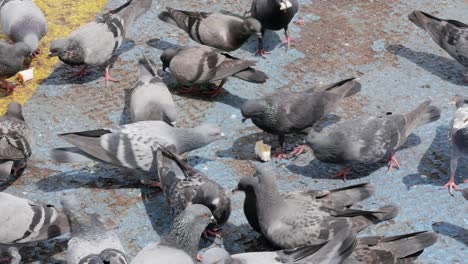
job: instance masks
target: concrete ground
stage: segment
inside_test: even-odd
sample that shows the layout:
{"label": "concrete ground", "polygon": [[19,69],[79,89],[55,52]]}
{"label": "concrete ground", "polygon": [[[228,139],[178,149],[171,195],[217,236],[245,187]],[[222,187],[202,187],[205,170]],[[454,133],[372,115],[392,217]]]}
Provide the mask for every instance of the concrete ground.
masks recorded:
{"label": "concrete ground", "polygon": [[[367,209],[376,208],[388,203],[401,205],[401,213],[394,220],[368,228],[359,235],[393,235],[424,230],[434,231],[440,234],[438,242],[419,257],[418,263],[466,263],[468,256],[468,204],[458,192],[453,198],[444,190],[438,190],[447,180],[450,172],[447,132],[457,96],[468,95],[467,85],[462,83],[462,68],[430,39],[429,35],[408,21],[407,16],[412,10],[422,10],[438,16],[467,22],[468,0],[441,1],[437,0],[338,0],[320,1],[300,0],[301,9],[295,20],[304,18],[305,26],[291,25],[291,32],[297,41],[288,52],[278,45],[283,32],[268,32],[266,49],[272,52],[266,59],[258,59],[257,68],[269,74],[269,80],[260,86],[231,78],[225,86],[228,93],[211,100],[176,95],[177,88],[170,76],[164,75],[174,94],[180,115],[178,125],[188,127],[203,123],[217,123],[223,128],[228,138],[187,154],[189,163],[226,187],[233,188],[241,175],[253,175],[254,143],[262,138],[269,145],[278,146],[275,138],[260,131],[250,121],[242,124],[239,107],[245,100],[275,91],[304,89],[318,83],[326,84],[352,76],[358,77],[363,90],[355,96],[346,99],[338,111],[326,118],[329,122],[350,119],[361,115],[408,111],[428,97],[443,110],[441,120],[415,130],[402,150],[396,154],[403,167],[388,174],[385,165],[357,168],[347,182],[330,178],[339,168],[317,162],[310,152],[276,165],[280,189],[331,189],[364,182],[373,182],[377,190],[373,197],[358,205]],[[157,190],[142,186],[126,172],[114,167],[98,164],[57,165],[48,158],[48,150],[67,145],[55,135],[66,132],[111,127],[128,121],[125,103],[129,90],[137,79],[135,63],[144,54],[158,62],[163,49],[175,45],[195,45],[183,32],[158,20],[157,15],[167,4],[175,8],[213,12],[221,9],[241,14],[251,6],[248,0],[198,1],[179,0],[175,1],[154,1],[153,9],[137,22],[112,69],[113,77],[122,81],[106,88],[99,81],[104,68],[95,68],[84,79],[68,78],[74,68],[58,63],[52,73],[44,79],[25,106],[25,116],[35,132],[34,153],[25,174],[1,188],[6,192],[59,206],[60,194],[65,191],[77,194],[86,206],[86,211],[99,213],[119,235],[131,259],[148,243],[156,241],[168,231],[172,220],[161,193]],[[223,238],[212,241],[202,241],[201,247],[223,246],[233,253],[267,248],[266,244],[248,225],[242,211],[243,194],[235,194],[233,198],[233,214],[221,233]],[[63,263],[66,239],[27,246],[22,251],[26,263]],[[253,60],[251,53],[255,50],[256,40],[252,39],[233,55]],[[456,179],[460,187],[468,187],[463,182],[468,173],[468,162],[464,159],[459,166]],[[298,135],[287,138],[288,150],[302,140]],[[69,28],[70,24],[50,22],[56,35],[62,35],[57,27]],[[115,8],[125,0],[111,0],[105,8]],[[68,13],[85,12],[74,4]],[[62,0],[64,4],[78,1]]]}

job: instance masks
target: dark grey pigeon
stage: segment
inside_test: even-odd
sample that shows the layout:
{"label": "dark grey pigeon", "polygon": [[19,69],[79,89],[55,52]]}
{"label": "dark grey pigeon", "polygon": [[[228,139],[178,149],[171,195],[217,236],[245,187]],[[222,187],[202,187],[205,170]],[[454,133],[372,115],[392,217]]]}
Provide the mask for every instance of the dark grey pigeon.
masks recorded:
{"label": "dark grey pigeon", "polygon": [[31,129],[24,119],[21,105],[15,102],[11,102],[8,106],[6,113],[0,119],[0,184],[8,178],[13,170],[13,175],[16,175],[18,171],[26,167],[27,163],[27,159],[31,156],[32,152],[31,145],[32,147],[32,133]]}
{"label": "dark grey pigeon", "polygon": [[206,251],[203,255],[201,264],[294,264],[341,264],[352,253],[357,241],[354,234],[349,230],[341,230],[333,239],[321,245],[304,246],[294,249],[265,252],[252,252],[235,254],[231,256],[224,248],[212,248]]}
{"label": "dark grey pigeon", "polygon": [[284,199],[278,190],[276,182],[276,176],[271,167],[257,166],[258,174],[258,184],[253,186],[256,198],[256,208],[258,216],[258,221],[262,235],[274,246],[281,249],[290,249],[306,245],[318,245],[326,242],[332,239],[342,230],[353,230],[353,232],[358,232],[370,225],[391,219],[396,216],[399,210],[397,206],[391,205],[384,206],[376,211],[366,211],[347,208],[327,206],[327,202],[304,196],[294,199]]}
{"label": "dark grey pigeon", "polygon": [[156,147],[153,165],[159,179],[167,202],[175,215],[179,214],[191,204],[202,204],[209,208],[216,220],[216,226],[210,226],[210,229],[215,230],[226,223],[231,213],[231,202],[229,193],[223,187],[183,161],[169,149],[174,149],[174,146],[164,147],[160,145]]}
{"label": "dark grey pigeon", "polygon": [[[108,63],[116,51],[122,44],[133,25],[134,21],[150,9],[153,0],[129,0],[128,2],[119,7],[100,16],[94,21],[84,25],[71,33],[67,38],[56,40],[51,43],[49,56],[52,57],[58,56],[60,60],[67,64],[74,65],[85,65],[76,75],[82,77],[86,72],[86,66],[100,66]],[[105,82],[112,81],[116,82],[116,80],[112,79],[109,73],[109,66],[107,66],[104,80]]]}
{"label": "dark grey pigeon", "polygon": [[432,246],[437,240],[437,234],[430,232],[424,231],[413,233],[390,237],[386,237],[376,236],[359,238],[357,245],[350,257],[343,262],[345,264],[373,264],[377,263],[388,264],[407,264],[414,263],[418,256],[423,252],[425,248]]}
{"label": "dark grey pigeon", "polygon": [[[288,50],[292,39],[289,33],[288,27],[294,16],[299,10],[299,5],[297,0],[253,0],[251,10],[253,18],[257,19],[262,25],[262,36],[263,36],[266,30],[272,30],[277,31],[283,29],[285,34],[286,39],[281,44],[287,43]],[[263,48],[263,37],[260,37],[259,38],[258,49],[256,53],[263,57],[266,53]]]}
{"label": "dark grey pigeon", "polygon": [[7,82],[5,79],[12,77],[22,70],[25,63],[31,55],[31,50],[28,45],[22,42],[17,43],[13,45],[8,44],[0,41],[0,81],[3,85],[0,88],[3,88],[11,92],[15,89],[15,86]]}
{"label": "dark grey pigeon", "polygon": [[161,264],[197,264],[197,254],[199,241],[203,232],[208,225],[216,222],[210,211],[206,206],[198,204],[193,205],[189,205],[174,221],[174,223],[168,235],[164,236],[159,242],[150,244],[141,250],[133,260],[131,264],[152,264],[156,263]]}
{"label": "dark grey pigeon", "polygon": [[447,20],[441,19],[421,11],[413,11],[408,17],[410,21],[422,29],[428,32],[434,41],[442,48],[446,51],[464,67],[464,81],[468,83],[468,25],[455,20]]}
{"label": "dark grey pigeon", "polygon": [[153,162],[153,154],[152,147],[157,143],[164,146],[175,146],[177,154],[182,154],[205,146],[216,140],[224,138],[224,134],[218,126],[210,124],[201,125],[194,128],[175,128],[162,121],[143,121],[135,123],[129,124],[110,129],[103,129],[63,134],[60,137],[76,147],[66,148],[60,148],[52,150],[51,156],[55,161],[64,163],[97,161],[104,162],[123,167],[141,170],[148,172]]}
{"label": "dark grey pigeon", "polygon": [[146,121],[151,120],[161,120],[173,126],[176,124],[177,114],[176,106],[173,100],[172,96],[167,87],[157,74],[156,66],[155,63],[144,56],[139,61],[139,74],[138,81],[132,89],[130,99],[130,113],[132,118],[132,122]]}
{"label": "dark grey pigeon", "polygon": [[229,52],[236,50],[242,46],[248,39],[251,35],[255,34],[260,38],[262,37],[261,30],[262,26],[259,21],[253,18],[242,18],[221,13],[216,13],[194,12],[179,10],[167,7],[167,11],[161,12],[158,16],[160,20],[180,28],[184,30],[193,40],[201,44]]}
{"label": "dark grey pigeon", "polygon": [[[312,129],[306,139],[306,141],[313,151],[316,158],[323,162],[347,165],[357,163],[373,163],[378,162],[389,156],[389,172],[393,167],[397,167],[401,166],[394,156],[395,151],[404,144],[407,138],[415,128],[440,119],[440,109],[435,106],[431,105],[431,100],[427,100],[422,103],[414,110],[405,114],[396,114],[388,113],[388,115],[378,117],[372,116],[361,117],[357,119],[339,122],[327,127],[319,132]],[[350,168],[347,168],[336,175],[345,176],[350,172]]]}
{"label": "dark grey pigeon", "polygon": [[[277,135],[280,147],[280,151],[275,155],[279,159],[286,157],[283,147],[286,134],[298,133],[310,128],[316,124],[324,115],[336,109],[343,98],[350,94],[351,90],[360,84],[353,78],[351,78],[332,84],[310,89],[302,92],[285,92],[275,93],[256,99],[252,99],[245,102],[241,108],[241,112],[244,118],[243,121],[250,118],[255,125],[266,132]],[[294,150],[290,155],[295,155],[300,154],[305,146],[301,145]]]}
{"label": "dark grey pigeon", "polygon": [[459,159],[468,156],[468,97],[457,100],[456,105],[457,109],[451,122],[449,129],[449,140],[451,148],[451,172],[449,181],[441,188],[448,188],[451,195],[453,195],[453,190],[459,191],[460,189],[455,183],[455,175],[457,168]]}
{"label": "dark grey pigeon", "polygon": [[47,31],[47,25],[45,17],[40,8],[31,0],[5,0],[0,2],[0,23],[2,26],[3,33],[14,43],[23,42],[27,44],[32,52],[36,54],[38,53],[39,42],[45,35]]}
{"label": "dark grey pigeon", "polygon": [[20,198],[4,192],[0,192],[0,224],[0,256],[3,250],[7,250],[11,257],[11,262],[7,263],[19,264],[21,260],[18,249],[28,243],[47,240],[66,234],[70,230],[68,221],[65,214],[51,205]]}
{"label": "dark grey pigeon", "polygon": [[172,74],[179,83],[184,86],[189,87],[196,85],[209,84],[217,81],[221,81],[217,88],[208,94],[215,96],[220,92],[228,77],[235,77],[247,81],[255,83],[264,83],[268,79],[265,73],[252,68],[257,62],[239,59],[232,56],[217,49],[205,46],[198,46],[194,47],[183,47],[175,49],[171,48],[165,50],[160,58],[163,64],[163,70],[169,68]]}
{"label": "dark grey pigeon", "polygon": [[[287,202],[299,199],[300,200],[310,201],[314,203],[320,203],[330,208],[334,208],[342,210],[353,205],[355,203],[366,199],[374,194],[375,190],[374,186],[367,183],[329,190],[305,190],[280,192],[280,195],[283,200]],[[251,227],[257,232],[262,233],[258,221],[258,217],[256,203],[256,196],[254,187],[258,185],[258,179],[255,175],[252,177],[246,176],[242,177],[233,192],[242,191],[246,194],[243,206],[244,213]]]}
{"label": "dark grey pigeon", "polygon": [[63,195],[61,201],[65,213],[69,219],[71,231],[71,238],[68,242],[67,253],[67,263],[72,264],[125,264],[129,263],[122,245],[116,233],[112,231],[108,230],[96,214],[90,215],[84,212],[81,208],[81,204],[75,195],[69,194]]}

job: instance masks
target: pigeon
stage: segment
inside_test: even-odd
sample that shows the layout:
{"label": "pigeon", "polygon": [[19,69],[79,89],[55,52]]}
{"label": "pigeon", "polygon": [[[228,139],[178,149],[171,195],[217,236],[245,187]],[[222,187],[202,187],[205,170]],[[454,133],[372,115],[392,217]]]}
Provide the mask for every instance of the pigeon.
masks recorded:
{"label": "pigeon", "polygon": [[0,41],[0,81],[2,84],[1,88],[6,89],[10,93],[14,91],[15,85],[9,83],[5,79],[15,76],[18,72],[22,70],[25,63],[30,57],[31,53],[31,50],[28,45],[22,42],[19,42],[13,45],[8,44]]}
{"label": "pigeon", "polygon": [[47,25],[45,17],[40,8],[31,0],[5,0],[0,2],[0,22],[3,32],[13,43],[22,42],[26,43],[35,55],[39,54],[39,41],[44,37],[47,32]]}
{"label": "pigeon", "polygon": [[[179,83],[184,86],[191,86],[212,83],[221,80],[221,82],[216,89],[209,93],[213,97],[222,91],[222,87],[226,81],[228,77],[232,76],[243,80],[255,83],[265,83],[267,79],[266,73],[250,68],[256,64],[256,61],[251,61],[239,59],[221,51],[207,46],[197,46],[193,47],[167,48],[162,54],[160,58],[163,64],[163,71],[169,68],[172,74]],[[197,91],[193,88],[189,88],[182,91],[187,92]]]}
{"label": "pigeon", "polygon": [[178,10],[168,7],[166,11],[161,12],[158,17],[161,20],[182,29],[195,41],[201,44],[229,52],[239,49],[248,39],[251,35],[256,34],[258,38],[262,38],[261,30],[262,26],[259,21],[253,18],[242,18],[221,13],[216,13],[194,12]]}
{"label": "pigeon", "polygon": [[306,245],[316,245],[324,243],[330,240],[343,230],[351,229],[354,232],[358,232],[370,225],[394,218],[398,214],[399,208],[394,205],[388,205],[378,209],[377,211],[366,211],[347,208],[339,205],[335,206],[319,199],[310,198],[304,195],[300,197],[289,199],[284,199],[278,190],[275,174],[270,166],[263,166],[257,165],[257,171],[258,183],[252,186],[255,193],[256,201],[256,210],[261,233],[274,247],[281,249],[290,249]]}
{"label": "pigeon", "polygon": [[216,226],[210,226],[206,234],[216,235],[214,231],[227,222],[231,212],[231,202],[229,193],[220,185],[189,165],[168,149],[175,149],[174,146],[165,147],[160,145],[155,148],[153,167],[157,173],[160,180],[162,189],[167,202],[175,215],[180,214],[189,204],[200,204],[204,205],[210,209],[216,221]]}
{"label": "pigeon", "polygon": [[[119,7],[100,16],[94,21],[84,25],[71,33],[67,38],[55,40],[51,43],[49,57],[53,57],[58,56],[60,60],[67,64],[74,65],[84,65],[84,67],[74,75],[81,77],[85,75],[87,65],[96,66],[100,66],[108,63],[113,56],[115,52],[122,44],[134,22],[138,18],[151,8],[152,0],[129,0],[128,2]],[[110,81],[115,82],[119,82],[110,77],[109,71],[109,64],[106,68],[105,76],[103,80],[106,84]]]}
{"label": "pigeon", "polygon": [[137,82],[131,92],[130,101],[130,110],[132,122],[155,120],[159,120],[164,121],[170,125],[174,126],[176,124],[177,112],[172,96],[164,82],[158,77],[154,62],[148,59],[145,56],[139,60],[139,77]]}
{"label": "pigeon", "polygon": [[[330,190],[307,190],[280,192],[280,195],[283,200],[287,202],[293,202],[298,199],[308,201],[312,203],[320,203],[328,207],[340,209],[351,206],[355,203],[366,199],[373,195],[375,191],[375,189],[373,185],[366,183],[360,184]],[[242,191],[244,192],[246,196],[244,200],[243,210],[250,226],[257,232],[261,233],[261,229],[259,224],[256,203],[256,198],[254,186],[258,186],[258,179],[254,174],[254,177],[246,176],[242,177],[233,192]]]}
{"label": "pigeon", "polygon": [[[286,134],[296,133],[301,132],[311,127],[315,124],[326,114],[332,111],[337,107],[341,100],[349,94],[351,90],[359,84],[353,77],[336,83],[300,92],[285,92],[269,94],[263,97],[246,101],[241,108],[241,112],[244,118],[243,121],[251,119],[254,124],[261,129],[267,132],[278,136],[280,151],[274,155],[279,160],[286,157],[283,147]],[[304,146],[303,144],[292,151],[291,155],[297,155],[303,152]]]}
{"label": "pigeon", "polygon": [[465,199],[468,200],[468,188],[464,188],[462,191],[462,194]]}
{"label": "pigeon", "polygon": [[11,102],[8,106],[5,115],[0,118],[0,184],[10,176],[13,168],[13,175],[16,176],[18,171],[26,167],[26,162],[32,153],[32,130],[26,122],[22,114],[22,109],[21,105],[15,102]]}
{"label": "pigeon", "polygon": [[[52,159],[58,162],[65,163],[97,161],[104,162],[131,169],[137,169],[149,172],[153,161],[153,155],[152,146],[156,143],[165,146],[175,145],[176,150],[176,154],[182,154],[205,146],[216,140],[225,138],[224,134],[218,126],[210,124],[201,125],[194,128],[175,128],[162,121],[142,121],[121,126],[111,129],[104,129],[62,134],[60,137],[76,147],[66,148],[60,148],[52,150],[51,155]],[[142,183],[154,184],[145,180]]]}
{"label": "pigeon", "polygon": [[[311,130],[306,138],[306,142],[312,150],[316,158],[322,162],[340,164],[367,163],[375,163],[389,156],[388,163],[388,171],[390,172],[394,166],[398,168],[401,166],[394,156],[395,151],[404,144],[407,138],[415,128],[429,123],[438,120],[441,112],[438,107],[431,105],[431,100],[426,100],[420,104],[417,108],[405,114],[393,114],[390,112],[383,116],[372,116],[360,117],[356,119],[339,122],[327,127],[321,131]],[[344,179],[351,170],[349,167],[336,174]]]}
{"label": "pigeon", "polygon": [[386,237],[376,236],[359,238],[356,247],[350,257],[343,262],[345,264],[373,264],[377,263],[394,264],[398,264],[413,263],[422,252],[426,248],[434,244],[437,240],[437,233],[424,231],[390,237]]}
{"label": "pigeon", "polygon": [[[263,36],[266,30],[272,30],[276,31],[284,29],[285,36],[286,40],[282,41],[281,45],[287,44],[287,47],[289,50],[290,44],[293,39],[289,34],[289,30],[288,28],[289,24],[299,9],[299,5],[297,0],[253,0],[251,8],[252,17],[258,20],[262,25],[262,30],[261,35]],[[263,57],[267,53],[263,48],[263,37],[258,37],[258,50],[254,53]]]}
{"label": "pigeon", "polygon": [[112,231],[108,230],[96,214],[90,215],[82,211],[81,204],[75,195],[71,194],[64,194],[61,200],[62,205],[70,223],[71,234],[71,238],[68,242],[67,255],[67,263],[72,264],[104,264],[108,263],[113,264],[127,264],[129,262],[124,249],[116,233]]}
{"label": "pigeon", "polygon": [[12,259],[10,263],[18,264],[21,260],[21,256],[19,255],[18,248],[27,243],[52,239],[68,233],[70,229],[66,215],[61,211],[50,205],[21,198],[15,196],[4,192],[0,192],[0,223],[2,223],[0,227],[0,251],[7,249]]}
{"label": "pigeon", "polygon": [[349,230],[342,230],[331,240],[319,245],[312,245],[300,247],[293,249],[265,252],[252,252],[236,254],[231,256],[224,248],[211,248],[204,253],[202,259],[201,264],[294,264],[308,264],[312,263],[317,264],[340,264],[352,253],[357,241],[355,235]]}
{"label": "pigeon", "polygon": [[459,191],[460,189],[455,183],[455,175],[458,164],[458,160],[462,157],[468,157],[468,97],[457,100],[456,105],[457,110],[455,112],[454,117],[451,122],[449,129],[449,140],[451,148],[451,173],[449,181],[441,189],[448,188],[451,195],[453,195],[453,190]]}
{"label": "pigeon", "polygon": [[198,204],[194,204],[188,206],[182,213],[175,218],[174,223],[169,233],[158,242],[150,244],[140,251],[131,263],[134,264],[154,264],[156,259],[158,264],[197,264],[197,254],[199,241],[203,231],[211,223],[215,223],[215,220],[210,211],[210,209],[203,205]]}
{"label": "pigeon", "polygon": [[455,20],[444,20],[420,11],[413,11],[408,17],[410,21],[420,28],[428,32],[434,41],[450,55],[460,63],[464,68],[464,81],[468,83],[468,25]]}

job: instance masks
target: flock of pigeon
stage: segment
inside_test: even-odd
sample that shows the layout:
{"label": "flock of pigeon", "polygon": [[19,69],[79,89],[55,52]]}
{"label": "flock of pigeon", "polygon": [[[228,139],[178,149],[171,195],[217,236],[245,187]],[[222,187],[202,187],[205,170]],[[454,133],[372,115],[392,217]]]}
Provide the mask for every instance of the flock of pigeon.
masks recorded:
{"label": "flock of pigeon", "polygon": [[[392,219],[398,214],[398,206],[388,204],[374,210],[353,210],[352,205],[373,195],[374,187],[370,184],[360,184],[332,190],[311,190],[279,192],[275,173],[269,165],[257,165],[257,174],[240,178],[236,191],[245,192],[244,213],[251,227],[262,235],[278,251],[245,253],[233,255],[221,248],[211,248],[201,256],[197,254],[201,235],[219,235],[215,232],[228,221],[231,211],[230,192],[177,156],[207,145],[225,136],[218,126],[205,124],[194,128],[176,127],[177,110],[168,88],[158,76],[155,63],[144,56],[139,61],[139,78],[132,91],[130,105],[132,123],[113,128],[62,134],[61,138],[75,147],[52,149],[51,156],[56,162],[77,162],[98,161],[145,172],[140,182],[161,189],[175,217],[171,230],[161,241],[148,245],[130,262],[135,264],[156,263],[239,263],[412,263],[423,250],[436,242],[436,234],[425,231],[389,237],[356,237],[356,233],[371,225]],[[418,127],[439,119],[441,110],[426,100],[407,113],[363,117],[334,124],[322,129],[314,126],[324,115],[333,111],[344,97],[351,96],[360,90],[356,79],[352,78],[300,92],[283,92],[248,101],[241,107],[242,115],[264,131],[278,136],[280,150],[274,157],[280,159],[302,154],[304,145],[287,154],[282,150],[286,134],[307,133],[305,141],[319,161],[349,166],[337,174],[344,177],[355,163],[374,163],[388,158],[389,170],[400,166],[394,152],[404,144],[408,136]],[[262,43],[265,30],[284,30],[288,47],[292,39],[288,33],[288,25],[298,10],[297,0],[253,0],[249,18],[228,14],[181,11],[170,8],[158,15],[160,19],[183,30],[195,41],[203,45],[165,49],[160,58],[164,69],[168,68],[185,92],[216,96],[230,76],[260,84],[267,80],[266,74],[254,68],[255,62],[236,58],[225,52],[237,50],[254,33],[258,38],[257,55],[266,56]],[[51,205],[32,201],[0,192],[0,249],[9,253],[12,263],[20,263],[19,247],[30,242],[52,239],[71,232],[67,253],[67,263],[130,263],[117,234],[105,227],[99,216],[84,213],[75,195],[65,193],[62,198],[63,211]],[[136,20],[151,8],[152,0],[132,0],[72,32],[67,38],[54,41],[50,47],[50,54],[71,65],[84,65],[77,75],[86,75],[86,67],[107,65],[104,81],[116,81],[109,74],[110,62]],[[38,52],[38,43],[47,31],[45,17],[33,1],[26,0],[2,0],[0,4],[0,20],[3,31],[14,44],[0,43],[0,77],[5,89],[15,89],[5,79],[13,76]],[[24,169],[31,154],[32,131],[23,118],[21,104],[10,103],[6,113],[0,120],[0,177],[2,181]],[[408,16],[412,22],[429,33],[434,40],[468,70],[468,25],[452,20],[443,20],[418,10]],[[468,155],[468,98],[462,98],[456,104],[457,109],[449,133],[452,150],[451,175],[447,186],[451,194],[459,189],[453,180],[459,158]]]}

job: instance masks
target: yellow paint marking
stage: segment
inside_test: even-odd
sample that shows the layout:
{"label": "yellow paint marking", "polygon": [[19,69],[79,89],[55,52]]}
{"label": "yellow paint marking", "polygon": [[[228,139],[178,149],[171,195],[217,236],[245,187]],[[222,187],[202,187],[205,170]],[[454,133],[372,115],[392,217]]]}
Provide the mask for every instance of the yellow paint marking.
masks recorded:
{"label": "yellow paint marking", "polygon": [[[40,45],[41,54],[33,61],[31,65],[34,69],[34,79],[28,82],[23,86],[19,85],[13,94],[6,97],[0,98],[0,115],[3,115],[9,102],[14,101],[23,104],[29,99],[40,84],[43,81],[52,73],[58,60],[57,58],[48,58],[49,47],[51,42],[56,39],[65,37],[80,26],[88,22],[93,20],[108,0],[35,0],[35,2],[44,13],[46,17],[48,27],[48,31],[45,37],[41,40]],[[0,37],[5,40],[4,36]]]}

